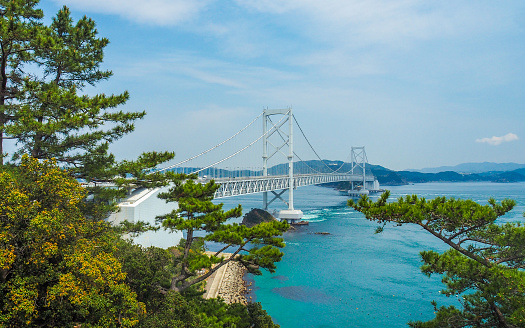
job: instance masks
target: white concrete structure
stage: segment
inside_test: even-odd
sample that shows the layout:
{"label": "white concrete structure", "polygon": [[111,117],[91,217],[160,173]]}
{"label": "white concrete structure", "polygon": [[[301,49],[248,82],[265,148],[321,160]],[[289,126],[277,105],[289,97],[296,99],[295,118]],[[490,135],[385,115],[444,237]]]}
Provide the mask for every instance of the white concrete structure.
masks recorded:
{"label": "white concrete structure", "polygon": [[[114,224],[118,224],[125,220],[133,222],[143,221],[155,225],[155,220],[156,216],[166,214],[177,208],[177,203],[167,203],[157,197],[158,193],[164,190],[157,188],[155,189],[144,189],[136,191],[123,202],[119,204],[120,212],[113,213],[108,220]],[[137,237],[133,238],[135,242],[145,247],[154,246],[164,248],[177,245],[183,236],[182,232],[175,232],[171,233],[162,229],[155,232],[152,231],[143,233]]]}

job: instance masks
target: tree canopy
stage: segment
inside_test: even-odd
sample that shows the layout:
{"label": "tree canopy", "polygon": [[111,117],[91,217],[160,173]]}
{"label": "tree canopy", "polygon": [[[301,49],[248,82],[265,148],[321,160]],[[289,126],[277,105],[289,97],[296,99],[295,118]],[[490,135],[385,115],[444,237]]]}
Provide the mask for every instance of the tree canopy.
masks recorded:
{"label": "tree canopy", "polygon": [[422,251],[421,256],[423,261],[422,272],[427,275],[443,274],[442,280],[446,288],[441,292],[448,296],[457,296],[463,308],[438,306],[434,301],[436,316],[432,321],[409,323],[413,327],[525,327],[525,260],[525,227],[518,223],[498,224],[497,219],[515,207],[515,202],[511,200],[504,200],[499,203],[490,198],[487,205],[481,205],[471,200],[440,197],[430,200],[413,195],[400,198],[394,202],[388,203],[389,192],[385,192],[375,203],[365,196],[357,202],[349,199],[349,205],[365,214],[366,218],[380,223],[379,233],[388,222],[397,225],[414,224],[420,227],[448,245],[450,249],[442,253],[431,251]]}
{"label": "tree canopy", "polygon": [[[262,223],[250,228],[234,223],[227,223],[228,219],[242,216],[242,210],[241,205],[226,212],[222,210],[223,204],[213,204],[212,200],[215,192],[219,187],[213,180],[205,184],[197,183],[190,178],[183,181],[176,179],[168,192],[160,194],[159,198],[178,203],[178,209],[158,218],[164,228],[171,230],[186,231],[186,239],[181,248],[181,258],[179,267],[176,275],[172,277],[170,290],[183,291],[193,285],[203,281],[222,266],[231,261],[238,261],[244,265],[248,271],[257,274],[261,274],[260,268],[275,272],[275,262],[279,262],[284,254],[278,249],[284,247],[283,239],[278,237],[289,228],[287,223],[275,221]],[[190,252],[192,246],[199,238],[194,234],[198,231],[207,232],[203,240],[221,243],[225,246],[210,256],[201,252]],[[207,269],[206,273],[202,275],[197,275],[196,270]],[[224,256],[223,252],[230,249],[228,255]]]}
{"label": "tree canopy", "polygon": [[63,167],[76,168],[76,174],[84,173],[88,168],[85,164],[86,159],[102,161],[108,161],[107,144],[134,130],[133,122],[143,117],[146,112],[125,112],[115,109],[127,101],[129,97],[127,91],[117,95],[98,94],[91,96],[82,93],[86,85],[94,86],[98,83],[111,77],[112,71],[99,69],[103,59],[103,52],[109,41],[105,38],[98,38],[94,20],[84,17],[74,24],[67,6],[60,9],[49,26],[41,25],[42,12],[35,8],[39,1],[24,1],[16,0],[0,4],[0,10],[4,10],[0,23],[4,26],[2,38],[2,53],[0,106],[3,119],[0,126],[7,138],[14,139],[19,147],[13,155],[14,160],[26,153],[38,159],[55,158]]}
{"label": "tree canopy", "polygon": [[[37,8],[38,0],[0,0],[0,327],[132,327],[274,327],[271,319],[259,305],[225,304],[221,299],[203,300],[195,285],[206,277],[197,277],[195,270],[234,260],[201,254],[203,244],[197,242],[196,237],[190,238],[190,246],[194,251],[183,257],[177,256],[177,245],[169,250],[142,247],[124,239],[120,230],[104,222],[110,212],[116,210],[115,203],[135,188],[154,188],[176,183],[166,198],[178,199],[177,191],[185,189],[188,193],[180,199],[186,212],[166,216],[166,228],[173,229],[203,230],[213,233],[210,239],[241,246],[236,253],[243,251],[248,243],[267,243],[263,248],[255,247],[236,259],[271,270],[282,255],[275,247],[283,247],[282,240],[273,236],[282,233],[285,223],[247,231],[224,224],[228,218],[240,215],[241,208],[226,212],[211,203],[215,183],[203,186],[181,182],[186,176],[156,170],[157,166],[174,158],[174,152],[145,152],[134,160],[117,161],[109,149],[110,144],[133,131],[135,122],[144,117],[145,111],[129,112],[118,109],[130,98],[127,91],[117,94],[94,93],[99,83],[110,78],[113,72],[103,68],[104,51],[110,40],[98,35],[95,22],[85,16],[74,22],[68,7],[61,8],[48,26],[42,22],[43,12]],[[14,140],[15,150],[7,156],[3,142],[8,139]],[[177,214],[191,216],[190,224],[179,220]]]}
{"label": "tree canopy", "polygon": [[[109,151],[109,145],[134,130],[134,122],[144,117],[145,112],[127,112],[117,109],[129,99],[128,91],[111,96],[103,93],[92,95],[85,92],[87,86],[95,87],[100,82],[112,77],[112,71],[101,69],[105,48],[109,43],[108,39],[98,36],[95,21],[85,16],[74,23],[68,7],[61,8],[48,26],[41,23],[42,11],[36,8],[38,1],[0,1],[0,45],[1,49],[0,78],[0,166],[4,161],[3,144],[5,139],[13,139],[17,146],[11,157],[16,163],[24,153],[39,159],[54,159],[74,177],[91,183],[88,189],[92,201],[85,206],[91,217],[104,218],[114,207],[114,200],[122,197],[132,188],[162,184],[160,174],[151,172],[154,167],[173,158],[174,152],[145,152],[138,160],[118,162]],[[96,184],[113,182],[119,189],[96,188]]]}
{"label": "tree canopy", "polygon": [[113,255],[116,236],[108,224],[102,221],[89,220],[84,217],[79,206],[85,197],[85,190],[63,170],[59,169],[53,161],[40,161],[24,157],[20,166],[11,172],[0,171],[0,258],[0,326],[17,327],[45,326],[49,327],[64,326],[75,322],[108,327],[129,327],[136,323],[143,307],[136,299],[136,294],[124,283],[125,275],[117,258]]}
{"label": "tree canopy", "polygon": [[42,10],[35,8],[38,0],[31,1],[25,0],[0,0],[0,86],[0,165],[3,165],[4,153],[3,145],[4,143],[6,125],[13,121],[17,106],[16,106],[23,80],[26,74],[23,70],[24,64],[32,61],[33,57],[33,41],[38,38],[42,25],[40,21],[43,16]]}

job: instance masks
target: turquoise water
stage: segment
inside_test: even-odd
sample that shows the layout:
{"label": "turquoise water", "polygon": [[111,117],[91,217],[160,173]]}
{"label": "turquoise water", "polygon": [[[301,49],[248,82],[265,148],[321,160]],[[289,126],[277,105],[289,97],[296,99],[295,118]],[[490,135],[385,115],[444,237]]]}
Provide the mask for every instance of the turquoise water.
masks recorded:
{"label": "turquoise water", "polygon": [[[442,251],[446,249],[440,241],[416,227],[409,226],[397,227],[387,227],[382,234],[373,234],[377,224],[366,220],[363,215],[346,206],[347,196],[335,190],[317,186],[298,188],[295,192],[295,207],[302,210],[310,225],[284,235],[286,244],[283,260],[279,263],[275,274],[266,273],[255,278],[254,297],[282,328],[317,327],[406,327],[407,322],[413,320],[430,320],[433,316],[433,308],[430,302],[435,299],[439,305],[459,304],[456,299],[442,296],[439,292],[442,287],[439,276],[427,277],[420,273],[419,251],[432,249]],[[441,196],[472,199],[484,204],[491,197],[500,200],[507,198],[515,199],[518,204],[514,210],[501,219],[501,222],[523,220],[522,214],[525,209],[525,183],[502,184],[488,183],[429,183],[388,188],[393,198],[409,194],[417,194],[428,199]],[[262,206],[261,194],[220,200],[228,207],[241,203],[246,213],[250,208]],[[330,235],[319,235],[314,232],[326,232]]]}

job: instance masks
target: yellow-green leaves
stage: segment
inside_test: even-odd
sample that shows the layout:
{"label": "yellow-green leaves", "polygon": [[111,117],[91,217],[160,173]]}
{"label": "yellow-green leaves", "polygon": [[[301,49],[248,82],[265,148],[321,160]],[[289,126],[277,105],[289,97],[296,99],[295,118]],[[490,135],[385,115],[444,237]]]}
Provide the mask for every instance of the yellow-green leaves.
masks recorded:
{"label": "yellow-green leaves", "polygon": [[52,161],[41,161],[24,157],[19,168],[11,172],[0,171],[0,258],[0,327],[49,326],[67,326],[73,323],[109,327],[129,327],[136,323],[144,305],[136,301],[136,295],[125,283],[125,275],[119,262],[113,254],[115,236],[106,222],[86,219],[79,208],[86,193],[80,185]]}

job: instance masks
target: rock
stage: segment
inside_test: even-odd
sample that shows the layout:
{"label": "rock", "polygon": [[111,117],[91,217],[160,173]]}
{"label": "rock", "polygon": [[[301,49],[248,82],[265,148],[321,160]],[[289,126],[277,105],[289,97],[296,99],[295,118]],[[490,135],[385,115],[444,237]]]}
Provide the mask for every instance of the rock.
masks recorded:
{"label": "rock", "polygon": [[271,214],[264,210],[254,208],[243,217],[243,220],[241,224],[242,224],[250,228],[258,224],[263,222],[267,222],[276,221],[277,219],[271,215]]}

